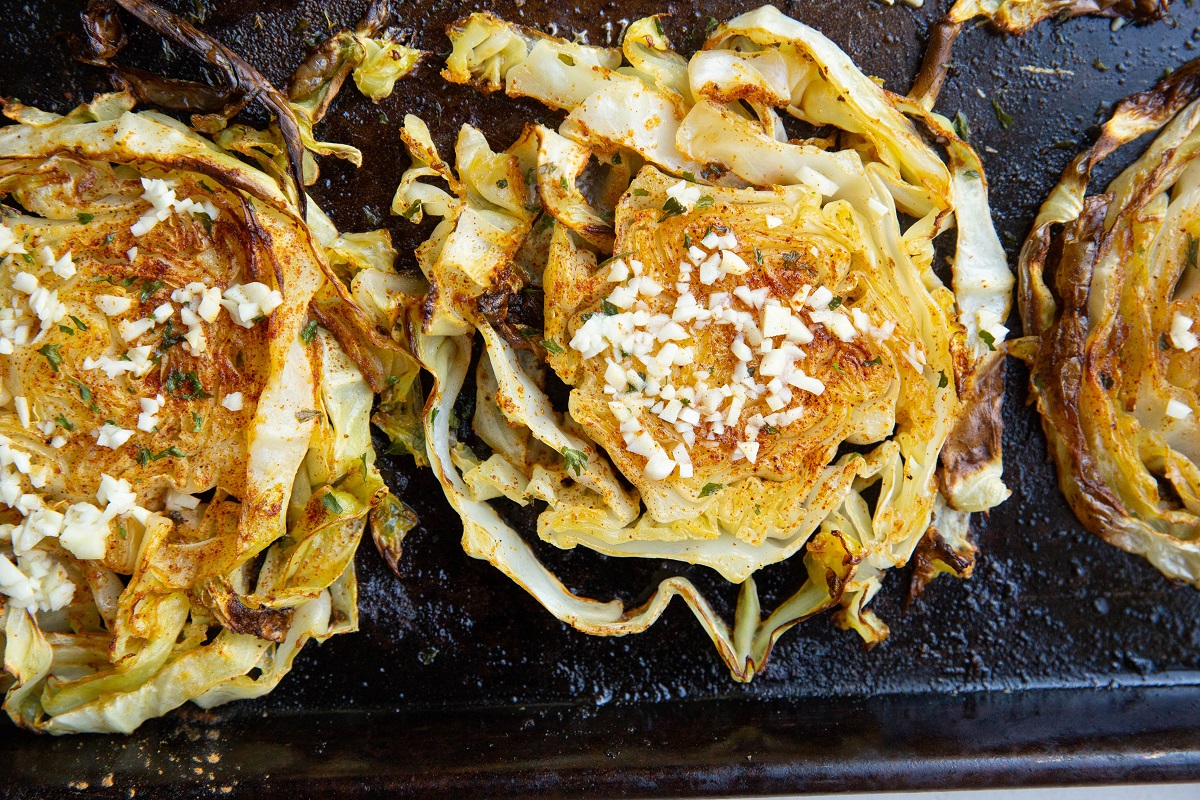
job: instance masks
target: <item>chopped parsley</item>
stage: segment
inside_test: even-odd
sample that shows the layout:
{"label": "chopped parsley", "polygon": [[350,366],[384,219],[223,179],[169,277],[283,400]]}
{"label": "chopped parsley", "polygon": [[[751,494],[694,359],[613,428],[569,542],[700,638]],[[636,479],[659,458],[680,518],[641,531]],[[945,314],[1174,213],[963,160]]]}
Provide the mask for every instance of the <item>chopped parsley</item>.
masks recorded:
{"label": "chopped parsley", "polygon": [[145,466],[151,462],[160,460],[168,457],[185,458],[186,454],[176,446],[173,445],[156,454],[144,446],[138,446],[136,458],[141,466]]}
{"label": "chopped parsley", "polygon": [[686,209],[675,197],[669,197],[662,207],[663,213],[659,221],[685,213]]}
{"label": "chopped parsley", "polygon": [[423,203],[421,200],[415,200],[402,212],[402,216],[406,219],[411,220],[421,211]]}
{"label": "chopped parsley", "polygon": [[762,266],[764,262],[763,256],[761,252],[757,246],[754,246],[753,249],[754,260],[758,266]]}
{"label": "chopped parsley", "polygon": [[203,418],[200,414],[193,412],[192,415],[193,432],[198,433],[202,431],[203,423]]}
{"label": "chopped parsley", "polygon": [[94,405],[92,403],[93,397],[91,390],[86,386],[78,381],[73,379],[67,379],[78,388],[81,399],[86,403],[92,404],[92,407],[92,410],[96,410]]}
{"label": "chopped parsley", "polygon": [[997,99],[993,96],[991,103],[997,119],[1003,129],[1009,129],[1013,124],[1014,120],[1001,106]]}
{"label": "chopped parsley", "polygon": [[540,344],[550,353],[558,355],[563,353],[566,351],[557,342],[551,339],[545,339]]}
{"label": "chopped parsley", "polygon": [[619,312],[616,306],[612,304],[609,300],[605,299],[601,301],[601,310],[604,315],[609,316],[617,315]]}
{"label": "chopped parsley", "polygon": [[94,214],[84,212],[77,214],[77,220],[82,224],[88,224],[92,222],[95,218]]}
{"label": "chopped parsley", "polygon": [[779,433],[779,429],[771,424],[766,424],[763,429],[766,433],[775,435]]}
{"label": "chopped parsley", "polygon": [[832,311],[842,305],[843,300],[841,296],[834,296],[828,304],[828,308]]}
{"label": "chopped parsley", "polygon": [[69,431],[74,431],[74,424],[69,421],[65,416],[66,415],[60,413],[54,420],[63,428]]}
{"label": "chopped parsley", "polygon": [[949,382],[948,378],[944,371],[939,371],[939,379],[938,388],[944,388],[948,386]]}
{"label": "chopped parsley", "polygon": [[563,191],[569,191],[570,185],[565,176],[560,176],[559,182],[560,186]]}
{"label": "chopped parsley", "polygon": [[969,121],[966,115],[963,111],[959,110],[955,115],[952,121],[952,127],[956,135],[965,142],[969,142],[971,133]]}
{"label": "chopped parsley", "polygon": [[709,196],[701,196],[697,201],[695,205],[695,210],[705,210],[713,207],[715,200]]}
{"label": "chopped parsley", "polygon": [[186,335],[181,331],[175,329],[170,319],[166,321],[162,338],[156,349],[156,354],[160,356],[166,353],[170,348],[183,342],[186,340]]}
{"label": "chopped parsley", "polygon": [[202,224],[208,234],[212,234],[213,224],[213,219],[207,212],[201,211],[196,211],[191,213],[197,221]]}
{"label": "chopped parsley", "polygon": [[784,266],[790,269],[796,268],[800,258],[800,252],[792,250],[784,253],[782,257]]}
{"label": "chopped parsley", "polygon": [[37,351],[46,358],[50,365],[53,372],[58,373],[59,367],[63,362],[63,358],[59,351],[61,345],[53,344],[46,344]]}
{"label": "chopped parsley", "polygon": [[980,330],[978,336],[989,348],[989,350],[994,351],[996,350],[994,336],[989,332],[985,330]]}
{"label": "chopped parsley", "polygon": [[144,281],[139,296],[139,302],[145,303],[158,291],[164,286],[164,282],[160,280]]}
{"label": "chopped parsley", "polygon": [[649,195],[648,191],[639,187],[634,187],[631,191],[632,196],[637,197],[644,197]]}
{"label": "chopped parsley", "polygon": [[508,187],[508,183],[507,179],[501,179],[496,182],[497,189],[504,189]]}
{"label": "chopped parsley", "polygon": [[569,447],[564,447],[561,452],[564,460],[567,471],[574,470],[577,477],[581,475],[583,466],[586,465],[588,458],[586,454],[581,451],[573,449]]}
{"label": "chopped parsley", "polygon": [[316,320],[310,320],[304,327],[300,334],[301,341],[305,344],[311,343],[316,337],[318,328],[318,324]]}
{"label": "chopped parsley", "polygon": [[702,488],[699,494],[700,498],[708,497],[723,489],[723,485],[716,483],[706,483]]}
{"label": "chopped parsley", "polygon": [[200,380],[195,371],[182,372],[177,369],[171,370],[163,384],[164,388],[170,393],[179,398],[187,400],[206,399],[211,398],[213,395],[205,391]]}
{"label": "chopped parsley", "polygon": [[869,360],[863,362],[863,366],[878,366],[882,364],[882,356],[877,356]]}
{"label": "chopped parsley", "polygon": [[73,315],[69,315],[69,317],[72,321],[75,326],[81,331],[87,331],[89,326],[82,322],[78,317]]}
{"label": "chopped parsley", "polygon": [[696,183],[696,178],[693,172],[687,171],[683,171],[681,174],[682,177],[689,182]]}
{"label": "chopped parsley", "polygon": [[603,267],[608,265],[618,259],[622,259],[633,255],[633,251],[626,251],[614,254],[597,265],[599,267]]}
{"label": "chopped parsley", "polygon": [[75,334],[75,330],[69,326],[63,325],[59,325],[58,327],[61,332],[67,335],[74,336]]}
{"label": "chopped parsley", "polygon": [[322,505],[331,513],[337,515],[343,514],[344,510],[341,504],[335,495],[330,491],[324,494],[321,499]]}
{"label": "chopped parsley", "polygon": [[1200,240],[1188,232],[1185,254],[1186,266],[1189,268],[1197,268],[1200,257]]}
{"label": "chopped parsley", "polygon": [[571,55],[564,53],[558,53],[558,59],[565,64],[572,67],[577,64]]}

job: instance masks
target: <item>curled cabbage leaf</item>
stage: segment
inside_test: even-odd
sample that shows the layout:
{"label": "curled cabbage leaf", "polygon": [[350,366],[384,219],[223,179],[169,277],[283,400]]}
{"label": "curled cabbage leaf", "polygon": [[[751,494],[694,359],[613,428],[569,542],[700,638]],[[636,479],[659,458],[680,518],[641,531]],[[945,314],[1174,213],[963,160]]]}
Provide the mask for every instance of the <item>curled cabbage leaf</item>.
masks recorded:
{"label": "curled cabbage leaf", "polygon": [[[1200,352],[1193,323],[1200,315],[1200,64],[1194,60],[1148,91],[1131,96],[1119,104],[1094,145],[1073,160],[1041,208],[1020,256],[1020,311],[1028,337],[1013,349],[1030,364],[1032,389],[1057,468],[1060,486],[1083,525],[1111,544],[1146,558],[1167,576],[1200,586],[1200,404],[1197,381]],[[1158,138],[1100,194],[1087,195],[1092,170],[1121,146],[1155,130]]]}
{"label": "curled cabbage leaf", "polygon": [[19,124],[0,129],[0,494],[0,644],[10,676],[3,708],[20,726],[51,733],[127,731],[190,700],[203,707],[264,694],[277,685],[306,641],[355,630],[357,621],[354,557],[372,509],[387,492],[375,467],[369,432],[372,386],[357,358],[309,313],[339,279],[333,262],[373,251],[327,230],[316,236],[287,194],[286,179],[266,174],[171,118],[134,110],[131,95],[113,93],[61,116],[10,103],[5,113]]}
{"label": "curled cabbage leaf", "polygon": [[994,27],[1013,35],[1022,35],[1048,18],[1065,19],[1085,15],[1091,15],[1147,22],[1159,19],[1168,12],[1170,0],[957,0],[950,10],[933,25],[920,72],[909,95],[927,108],[932,108],[948,74],[953,46],[966,23],[982,16]]}
{"label": "curled cabbage leaf", "polygon": [[[768,6],[721,24],[692,59],[673,52],[655,16],[632,23],[619,51],[557,40],[481,13],[451,25],[446,78],[541,101],[567,113],[557,131],[531,127],[510,149],[495,153],[473,127],[460,131],[454,170],[440,157],[423,122],[409,116],[403,133],[414,162],[401,181],[392,210],[415,221],[430,213],[442,219],[417,254],[430,291],[410,312],[417,357],[434,378],[423,421],[428,460],[464,525],[464,549],[503,570],[560,619],[590,634],[619,635],[643,631],[680,594],[695,613],[737,680],[751,680],[784,630],[825,609],[871,644],[887,636],[887,627],[867,607],[885,572],[921,552],[918,586],[938,572],[969,574],[975,550],[968,533],[969,515],[1002,502],[999,402],[1012,277],[992,226],[980,160],[944,119],[880,88],[826,37]],[[670,576],[637,609],[580,596],[565,587],[502,516],[498,500],[538,508],[538,536],[560,547],[704,565],[741,587],[735,619],[724,621],[690,579]],[[764,616],[753,577],[758,570],[796,556],[803,564],[801,590]],[[780,113],[839,133],[825,140],[789,141]],[[950,287],[936,275],[934,241],[942,233],[956,240]],[[463,441],[456,415],[474,378],[472,441]],[[565,409],[551,400],[555,381],[572,386]]]}

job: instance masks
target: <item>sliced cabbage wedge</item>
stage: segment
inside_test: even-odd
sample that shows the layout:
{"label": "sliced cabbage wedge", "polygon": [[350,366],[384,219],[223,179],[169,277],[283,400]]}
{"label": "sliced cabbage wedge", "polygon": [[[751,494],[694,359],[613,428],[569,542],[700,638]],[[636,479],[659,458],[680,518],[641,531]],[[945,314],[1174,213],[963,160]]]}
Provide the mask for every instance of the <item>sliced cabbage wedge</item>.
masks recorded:
{"label": "sliced cabbage wedge", "polygon": [[[886,571],[921,553],[919,584],[941,571],[969,575],[975,550],[968,533],[969,515],[1005,499],[999,444],[1003,342],[1013,280],[992,226],[980,161],[944,119],[880,88],[825,36],[767,6],[722,24],[690,60],[673,52],[656,17],[633,22],[619,51],[557,40],[482,13],[453,24],[446,78],[541,101],[567,113],[558,130],[532,126],[512,147],[498,153],[469,125],[459,133],[454,169],[438,152],[423,122],[410,115],[403,134],[414,164],[403,176],[392,210],[417,222],[427,213],[441,219],[417,255],[430,290],[411,310],[410,328],[419,360],[435,381],[422,419],[428,460],[464,525],[463,547],[504,571],[560,619],[591,634],[620,635],[645,631],[677,594],[691,607],[737,680],[751,680],[784,630],[825,609],[872,644],[887,636],[887,626],[867,608]],[[583,546],[603,554],[704,565],[740,587],[736,614],[727,621],[684,575],[666,578],[639,607],[575,595],[543,564],[501,512],[512,504],[538,508],[538,536],[562,549]],[[799,590],[773,611],[760,608],[754,573],[793,558]],[[828,140],[788,140],[781,114],[839,131]],[[934,239],[942,234],[957,241],[949,287],[935,273]],[[470,438],[457,419],[473,399]],[[561,383],[571,387],[567,404],[553,400]]]}
{"label": "sliced cabbage wedge", "polygon": [[[1073,160],[1041,208],[1020,256],[1020,308],[1027,337],[1014,350],[1030,364],[1032,389],[1065,496],[1085,526],[1111,544],[1144,557],[1168,577],[1200,586],[1200,438],[1198,386],[1200,348],[1194,323],[1200,313],[1200,62],[1194,60],[1148,91],[1131,96],[1119,104],[1094,145]],[[1119,148],[1152,131],[1158,134],[1153,143],[1100,194],[1087,194],[1093,169]]]}
{"label": "sliced cabbage wedge", "polygon": [[340,344],[345,332],[318,323],[340,302],[342,319],[366,318],[338,264],[354,262],[359,286],[392,279],[386,234],[339,237],[312,202],[308,225],[282,182],[168,117],[134,110],[131,96],[113,93],[61,116],[12,103],[5,110],[16,123],[0,130],[0,484],[0,642],[9,679],[3,709],[21,726],[48,733],[125,732],[190,700],[203,707],[266,694],[283,678],[304,643],[357,629],[354,557],[370,512],[387,494],[374,462],[368,425],[375,383],[402,385],[416,364],[384,343]]}

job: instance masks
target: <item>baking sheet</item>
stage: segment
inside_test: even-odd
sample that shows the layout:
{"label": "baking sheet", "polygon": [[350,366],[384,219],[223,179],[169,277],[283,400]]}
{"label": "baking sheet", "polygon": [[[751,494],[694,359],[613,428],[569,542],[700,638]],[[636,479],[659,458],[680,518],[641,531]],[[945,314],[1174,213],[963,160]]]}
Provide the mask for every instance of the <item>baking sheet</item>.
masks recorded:
{"label": "baking sheet", "polygon": [[[400,791],[461,796],[542,791],[605,795],[718,794],[970,784],[1159,779],[1193,775],[1200,764],[1200,594],[1082,531],[1057,490],[1019,364],[1010,360],[1005,415],[1006,480],[1014,497],[976,525],[982,553],[971,581],[936,580],[920,603],[905,611],[906,570],[891,575],[873,607],[892,629],[891,639],[871,651],[820,617],[783,636],[766,671],[749,686],[733,683],[690,613],[679,603],[645,634],[621,639],[589,638],[560,624],[495,569],[461,554],[460,527],[433,479],[396,458],[386,463],[385,478],[419,513],[423,523],[408,538],[397,579],[366,542],[358,558],[362,631],[305,650],[284,683],[267,698],[206,713],[185,709],[126,738],[45,739],[0,727],[0,746],[9,754],[0,783],[12,797],[39,797],[86,782],[89,796],[183,796],[254,787],[255,796],[284,796],[302,786],[344,796]],[[1041,200],[1107,103],[1151,85],[1165,70],[1198,54],[1200,11],[1178,1],[1168,21],[1113,31],[1105,19],[1050,22],[1019,40],[972,28],[961,37],[938,111],[967,114],[991,184],[994,217],[1010,255],[1015,253]],[[389,225],[406,268],[426,229],[386,215],[392,193],[408,161],[397,133],[404,113],[421,114],[446,149],[463,121],[478,125],[497,147],[508,146],[526,121],[555,122],[555,116],[534,102],[484,96],[440,80],[436,55],[379,107],[346,89],[317,135],[360,147],[366,160],[361,171],[327,158],[313,194],[343,230]],[[69,57],[82,0],[35,0],[8,5],[0,35],[0,92],[61,111],[107,87],[105,75]],[[281,84],[328,25],[353,24],[366,0],[181,0],[172,7],[204,16],[204,26]],[[921,11],[864,0],[781,3],[781,9],[823,31],[894,91],[904,91],[916,71],[928,26],[947,3],[929,0]],[[677,49],[697,47],[709,16],[724,19],[756,3],[546,3],[516,0],[485,4],[499,15],[605,43],[630,19],[660,10]],[[540,547],[574,589],[636,601],[667,571],[683,571],[731,608],[737,592],[705,570]],[[482,5],[420,0],[397,4],[397,26],[434,54],[448,50],[444,24]],[[194,59],[130,22],[125,62],[189,78],[204,75]],[[788,595],[804,577],[799,563],[767,569],[759,583],[765,607]],[[1015,120],[1004,130],[991,107],[994,97]],[[1104,182],[1134,151],[1105,165]]]}

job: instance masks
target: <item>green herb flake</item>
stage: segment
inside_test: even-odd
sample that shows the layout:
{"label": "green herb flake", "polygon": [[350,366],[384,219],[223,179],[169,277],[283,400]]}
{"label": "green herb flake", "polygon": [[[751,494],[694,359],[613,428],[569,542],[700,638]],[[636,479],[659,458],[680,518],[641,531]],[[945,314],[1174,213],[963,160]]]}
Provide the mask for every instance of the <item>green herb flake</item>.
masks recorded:
{"label": "green herb flake", "polygon": [[329,491],[324,494],[321,499],[322,505],[331,513],[337,515],[343,514],[344,510],[341,504],[333,492]]}
{"label": "green herb flake", "polygon": [[164,286],[164,282],[160,280],[144,281],[139,296],[139,302],[145,303],[158,291]]}
{"label": "green herb flake", "polygon": [[203,426],[203,418],[200,414],[193,412],[192,415],[192,424],[194,433],[201,433]]}
{"label": "green herb flake", "polygon": [[619,253],[615,253],[597,265],[598,268],[604,267],[619,259],[623,259],[633,255],[633,251],[624,251]]}
{"label": "green herb flake", "polygon": [[764,262],[763,256],[761,252],[757,246],[754,246],[753,249],[754,260],[757,265],[762,266]]}
{"label": "green herb flake", "polygon": [[642,188],[638,187],[634,187],[631,191],[632,196],[637,197],[645,197],[649,195],[649,192]]}
{"label": "green herb flake", "polygon": [[586,465],[588,458],[584,452],[567,447],[564,447],[561,452],[568,472],[573,470],[577,477],[581,475],[584,465]]}
{"label": "green herb flake", "polygon": [[685,213],[686,209],[675,197],[669,197],[662,207],[663,213],[659,221]]}
{"label": "green herb flake", "polygon": [[78,317],[73,315],[69,315],[69,317],[78,330],[83,331],[87,331],[89,326],[82,322]]}
{"label": "green herb flake", "polygon": [[59,351],[61,345],[53,344],[46,344],[37,351],[46,358],[50,365],[53,372],[58,373],[59,367],[63,362],[63,358]]}
{"label": "green herb flake", "polygon": [[800,259],[800,253],[797,251],[789,251],[784,253],[782,257],[783,263],[786,268],[792,269],[796,268]]}
{"label": "green herb flake", "polygon": [[173,445],[156,454],[144,446],[138,446],[136,457],[139,463],[143,467],[152,462],[160,460],[167,457],[184,458],[188,455],[176,446]]}
{"label": "green herb flake", "polygon": [[58,327],[61,332],[67,335],[74,336],[75,334],[75,330],[69,326],[63,325],[59,325]]}
{"label": "green herb flake", "polygon": [[205,391],[200,380],[195,371],[183,372],[173,368],[162,385],[170,393],[179,398],[188,400],[205,399],[210,399],[213,395]]}
{"label": "green herb flake", "polygon": [[612,304],[609,300],[605,299],[601,301],[601,310],[604,315],[609,316],[617,315],[619,311],[616,306]]}
{"label": "green herb flake", "polygon": [[565,351],[556,341],[549,339],[545,339],[540,344],[550,353],[557,355],[563,354]]}
{"label": "green herb flake", "polygon": [[690,248],[692,244],[692,241],[690,236],[686,231],[683,236],[683,244],[685,248]]}
{"label": "green herb flake", "polygon": [[709,196],[701,196],[695,204],[695,210],[706,210],[712,208],[714,204],[714,199]]}
{"label": "green herb flake", "polygon": [[938,388],[946,388],[949,383],[948,377],[944,371],[939,371],[939,379]]}
{"label": "green herb flake", "polygon": [[978,336],[988,347],[992,351],[996,351],[994,336],[989,332],[985,330],[980,330]]}
{"label": "green herb flake", "polygon": [[843,299],[841,296],[834,296],[829,303],[827,307],[831,310],[834,310],[842,305]]}
{"label": "green herb flake", "polygon": [[573,67],[577,64],[571,55],[564,53],[559,53],[558,58],[560,61],[568,66]]}
{"label": "green herb flake", "polygon": [[1014,120],[1002,107],[996,98],[992,97],[991,103],[997,119],[1003,129],[1009,129],[1013,124]]}
{"label": "green herb flake", "polygon": [[1185,263],[1188,268],[1197,268],[1200,261],[1200,240],[1188,232],[1187,237],[1185,253]]}
{"label": "green herb flake", "polygon": [[766,433],[774,435],[780,432],[778,428],[772,425],[766,424],[763,429]]}
{"label": "green herb flake", "polygon": [[955,115],[952,121],[952,127],[956,135],[965,142],[969,142],[971,134],[970,124],[968,118],[964,112],[959,110]]}
{"label": "green herb flake", "polygon": [[318,328],[318,324],[316,320],[310,320],[304,327],[300,334],[301,341],[305,344],[310,344],[316,337]]}
{"label": "green herb flake", "polygon": [[705,37],[710,36],[717,27],[719,27],[720,23],[716,18],[709,16],[706,22],[705,31]]}
{"label": "green herb flake", "polygon": [[882,356],[877,356],[869,360],[863,362],[863,366],[878,366],[882,364]]}
{"label": "green herb flake", "polygon": [[660,20],[657,16],[653,18],[654,25],[657,35],[661,37],[665,35],[665,33],[662,25]]}
{"label": "green herb flake", "polygon": [[60,413],[55,419],[58,425],[69,431],[73,431],[75,426],[64,416],[66,415]]}
{"label": "green herb flake", "polygon": [[201,211],[192,211],[192,216],[204,227],[207,234],[211,234],[213,229],[213,219],[207,212]]}
{"label": "green herb flake", "polygon": [[73,379],[69,379],[71,383],[78,388],[81,399],[86,403],[92,403],[93,397],[91,390],[86,386],[78,381]]}
{"label": "green herb flake", "polygon": [[501,189],[505,189],[508,187],[508,183],[507,179],[501,179],[496,182],[497,188]]}
{"label": "green herb flake", "polygon": [[617,152],[612,155],[611,162],[614,165],[622,165],[622,158],[619,152]]}
{"label": "green herb flake", "polygon": [[95,215],[90,213],[77,213],[77,218],[78,222],[85,225],[91,223],[95,219]]}
{"label": "green herb flake", "polygon": [[420,200],[416,200],[408,206],[402,213],[403,217],[411,221],[421,210],[424,202]]}
{"label": "green herb flake", "polygon": [[710,496],[723,489],[723,485],[716,483],[706,483],[702,488],[699,494],[700,499]]}

